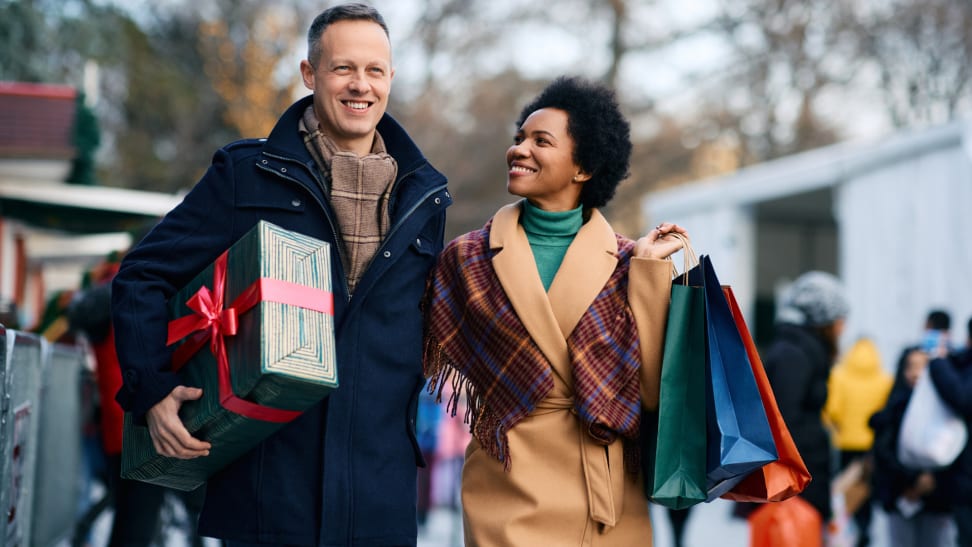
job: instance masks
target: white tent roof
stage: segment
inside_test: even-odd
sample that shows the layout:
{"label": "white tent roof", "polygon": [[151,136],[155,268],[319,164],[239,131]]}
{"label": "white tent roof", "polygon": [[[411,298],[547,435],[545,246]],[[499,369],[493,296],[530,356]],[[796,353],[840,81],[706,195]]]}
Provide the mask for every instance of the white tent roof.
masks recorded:
{"label": "white tent roof", "polygon": [[181,195],[177,195],[100,186],[87,186],[72,184],[50,183],[42,183],[26,180],[0,180],[0,198],[4,198],[28,201],[36,203],[88,209],[128,213],[161,217],[183,200]]}

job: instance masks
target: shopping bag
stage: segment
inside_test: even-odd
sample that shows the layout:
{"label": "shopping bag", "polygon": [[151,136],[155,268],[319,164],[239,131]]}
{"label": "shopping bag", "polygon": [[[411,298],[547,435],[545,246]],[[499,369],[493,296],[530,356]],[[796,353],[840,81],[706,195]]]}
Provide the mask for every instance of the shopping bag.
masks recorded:
{"label": "shopping bag", "polygon": [[640,420],[639,442],[640,462],[643,480],[643,487],[646,498],[651,499],[654,487],[654,474],[658,443],[658,412],[657,408],[653,410],[647,410],[643,408],[641,413]]}
{"label": "shopping bag", "polygon": [[909,400],[902,420],[897,449],[898,458],[902,465],[915,469],[930,469],[946,467],[952,463],[965,447],[968,436],[966,424],[940,397],[926,367],[919,377]]}
{"label": "shopping bag", "polygon": [[772,434],[747,353],[711,261],[707,255],[701,255],[698,266],[689,271],[689,283],[702,285],[705,294],[706,342],[707,489],[707,502],[715,499],[728,491],[752,472],[766,464],[777,460],[778,456]]}
{"label": "shopping bag", "polygon": [[762,403],[764,407],[778,455],[778,460],[767,464],[747,476],[721,497],[735,501],[760,502],[771,502],[781,501],[802,492],[811,479],[811,477],[781,414],[769,381],[754,343],[731,288],[727,286],[723,289],[739,333],[745,345]]}
{"label": "shopping bag", "polygon": [[704,501],[706,496],[705,329],[705,307],[703,287],[687,285],[684,275],[673,281],[664,345],[657,417],[657,440],[652,481],[646,479],[650,500],[671,509],[682,509]]}
{"label": "shopping bag", "polygon": [[761,506],[748,517],[750,528],[750,547],[823,547],[823,523],[819,512],[805,500],[798,496],[779,503],[769,503]]}

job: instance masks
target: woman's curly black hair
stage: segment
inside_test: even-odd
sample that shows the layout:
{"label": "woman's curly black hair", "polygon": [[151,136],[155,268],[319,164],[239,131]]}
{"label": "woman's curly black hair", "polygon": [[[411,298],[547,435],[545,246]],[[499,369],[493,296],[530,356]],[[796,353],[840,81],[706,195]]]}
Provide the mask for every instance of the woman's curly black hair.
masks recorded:
{"label": "woman's curly black hair", "polygon": [[632,149],[629,124],[621,112],[614,92],[602,84],[578,77],[559,77],[550,84],[522,110],[515,126],[521,127],[528,116],[539,109],[554,108],[565,111],[568,116],[568,131],[574,142],[573,159],[584,171],[593,176],[583,184],[580,201],[585,208],[601,207],[607,204],[613,196],[619,183],[629,175],[630,158]]}

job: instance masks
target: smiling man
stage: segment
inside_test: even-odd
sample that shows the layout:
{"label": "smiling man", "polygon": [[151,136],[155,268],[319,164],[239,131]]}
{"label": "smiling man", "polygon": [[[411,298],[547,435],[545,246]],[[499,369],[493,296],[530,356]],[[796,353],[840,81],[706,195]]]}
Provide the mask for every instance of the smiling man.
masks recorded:
{"label": "smiling man", "polygon": [[182,385],[170,368],[170,350],[166,348],[167,300],[261,219],[331,243],[339,389],[210,479],[199,525],[200,534],[226,539],[230,545],[414,545],[416,541],[416,465],[423,465],[413,429],[418,395],[424,383],[421,364],[422,324],[419,305],[428,273],[443,245],[446,206],[451,202],[444,177],[431,166],[401,126],[385,113],[394,72],[387,27],[379,12],[364,4],[343,4],[316,16],[308,32],[308,58],[300,63],[301,78],[312,94],[296,102],[281,116],[268,138],[237,141],[217,151],[210,168],[189,194],[126,257],[114,281],[112,293],[116,343],[125,383],[116,397],[125,409],[147,422],[157,453],[174,458],[205,457],[211,445],[191,436],[177,417],[183,401],[200,398],[201,390]]}

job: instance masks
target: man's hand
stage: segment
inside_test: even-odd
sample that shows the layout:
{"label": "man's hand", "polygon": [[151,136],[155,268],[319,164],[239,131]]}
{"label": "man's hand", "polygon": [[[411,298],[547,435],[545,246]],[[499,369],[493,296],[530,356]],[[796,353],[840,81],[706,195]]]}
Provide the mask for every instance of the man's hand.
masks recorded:
{"label": "man's hand", "polygon": [[184,401],[199,399],[202,395],[202,389],[183,386],[177,386],[162,400],[151,408],[146,415],[146,419],[155,450],[160,455],[182,459],[191,459],[209,454],[211,444],[192,437],[179,418],[178,411]]}

